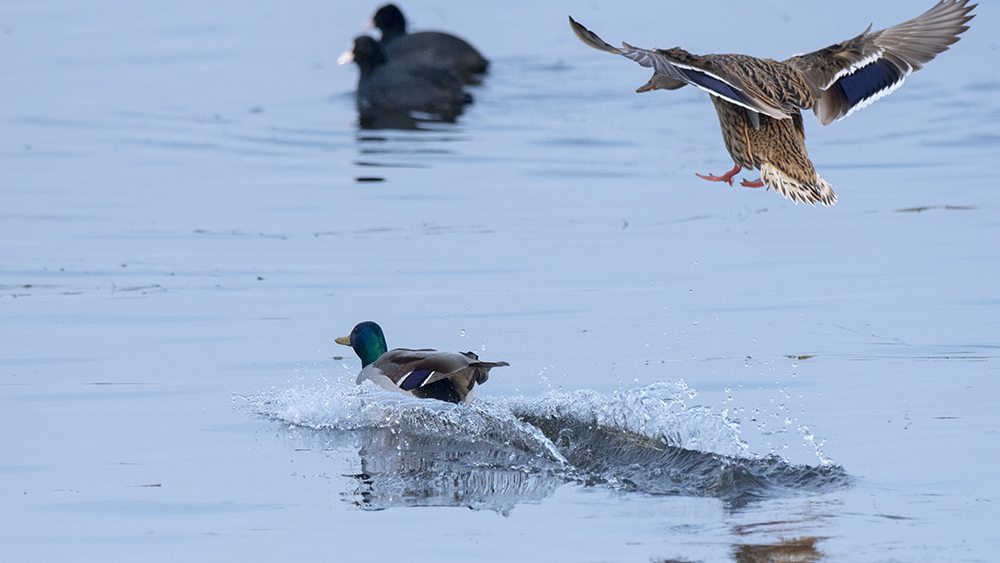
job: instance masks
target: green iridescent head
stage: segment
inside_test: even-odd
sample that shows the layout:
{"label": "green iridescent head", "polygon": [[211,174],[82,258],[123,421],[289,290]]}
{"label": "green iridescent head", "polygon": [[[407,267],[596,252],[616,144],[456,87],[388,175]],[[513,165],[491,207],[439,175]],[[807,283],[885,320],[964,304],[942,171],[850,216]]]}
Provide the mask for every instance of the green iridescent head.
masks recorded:
{"label": "green iridescent head", "polygon": [[352,347],[362,362],[363,367],[367,366],[372,363],[388,350],[381,327],[376,323],[369,320],[356,325],[349,336],[336,338],[336,343]]}

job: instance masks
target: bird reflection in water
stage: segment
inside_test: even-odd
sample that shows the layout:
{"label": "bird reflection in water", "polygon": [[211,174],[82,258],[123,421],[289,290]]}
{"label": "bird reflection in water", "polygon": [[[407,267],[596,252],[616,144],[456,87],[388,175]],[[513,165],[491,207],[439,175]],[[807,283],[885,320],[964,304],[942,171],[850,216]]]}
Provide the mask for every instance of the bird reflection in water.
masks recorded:
{"label": "bird reflection in water", "polygon": [[459,506],[482,510],[490,510],[507,515],[517,503],[541,501],[566,482],[560,463],[527,452],[479,441],[475,442],[444,439],[433,436],[422,436],[389,429],[359,431],[355,437],[361,464],[361,473],[349,476],[357,481],[354,490],[345,495],[362,510],[379,510],[400,506]]}

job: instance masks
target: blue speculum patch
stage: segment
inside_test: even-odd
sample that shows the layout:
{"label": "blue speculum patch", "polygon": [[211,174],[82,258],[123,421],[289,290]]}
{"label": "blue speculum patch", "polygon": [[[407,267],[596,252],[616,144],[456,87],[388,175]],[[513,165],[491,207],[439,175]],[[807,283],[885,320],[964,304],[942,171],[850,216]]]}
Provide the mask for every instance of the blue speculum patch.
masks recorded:
{"label": "blue speculum patch", "polygon": [[886,59],[880,59],[838,80],[837,84],[845,94],[851,107],[855,106],[861,102],[891,87],[902,79],[904,75],[902,71]]}
{"label": "blue speculum patch", "polygon": [[400,383],[400,388],[407,391],[410,391],[419,387],[423,384],[433,371],[425,368],[419,370],[415,370],[406,376]]}

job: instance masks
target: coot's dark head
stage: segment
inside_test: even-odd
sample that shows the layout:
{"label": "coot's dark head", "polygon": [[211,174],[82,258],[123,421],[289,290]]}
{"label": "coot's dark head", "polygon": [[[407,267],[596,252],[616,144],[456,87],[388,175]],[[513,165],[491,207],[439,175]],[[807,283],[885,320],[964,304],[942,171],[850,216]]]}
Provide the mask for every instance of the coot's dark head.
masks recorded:
{"label": "coot's dark head", "polygon": [[375,14],[373,18],[374,25],[381,30],[382,36],[381,40],[384,44],[395,38],[406,34],[406,22],[402,12],[395,4],[387,4],[379,9]]}
{"label": "coot's dark head", "polygon": [[362,74],[368,73],[386,62],[386,57],[378,42],[368,36],[359,36],[354,40],[353,57],[354,62],[358,65],[361,70]]}

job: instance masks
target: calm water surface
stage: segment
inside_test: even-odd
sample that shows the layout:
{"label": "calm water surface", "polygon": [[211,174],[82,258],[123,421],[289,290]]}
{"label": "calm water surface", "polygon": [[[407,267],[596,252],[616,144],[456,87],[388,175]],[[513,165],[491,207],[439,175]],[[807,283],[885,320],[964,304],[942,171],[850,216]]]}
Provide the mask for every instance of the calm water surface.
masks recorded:
{"label": "calm water surface", "polygon": [[[337,67],[336,58],[378,6],[343,2],[12,2],[0,5],[0,400],[5,415],[0,441],[0,549],[10,561],[207,560],[685,561],[992,561],[997,554],[1000,368],[1000,208],[993,165],[1000,151],[1000,21],[992,5],[980,5],[969,33],[893,95],[827,128],[805,115],[810,156],[840,197],[835,208],[798,207],[772,192],[705,183],[693,175],[731,168],[708,97],[692,89],[636,95],[649,71],[579,44],[565,21],[569,13],[613,43],[786,57],[913,17],[932,3],[847,1],[836,12],[795,2],[469,3],[418,1],[403,5],[413,28],[457,30],[494,61],[491,73],[458,123],[416,131],[359,131],[352,102],[357,69]],[[391,346],[467,349],[512,366],[495,370],[471,408],[406,400],[352,384],[360,362],[332,340],[366,318],[381,322]]]}

